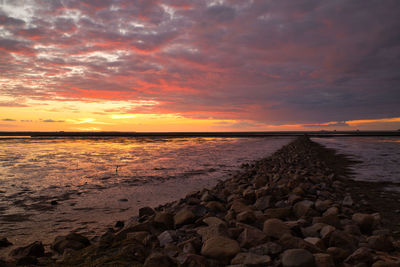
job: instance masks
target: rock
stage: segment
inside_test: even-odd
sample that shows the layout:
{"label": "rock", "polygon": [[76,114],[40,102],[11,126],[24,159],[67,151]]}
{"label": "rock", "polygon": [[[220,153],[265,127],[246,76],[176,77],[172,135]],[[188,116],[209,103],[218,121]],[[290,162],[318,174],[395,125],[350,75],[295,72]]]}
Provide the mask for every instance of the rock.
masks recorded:
{"label": "rock", "polygon": [[150,207],[143,207],[139,209],[139,217],[147,216],[151,216],[155,214],[155,211]]}
{"label": "rock", "polygon": [[323,212],[329,208],[332,204],[332,201],[328,199],[329,200],[322,200],[318,199],[315,203],[315,207],[317,211]]}
{"label": "rock", "polygon": [[241,247],[243,247],[247,248],[256,246],[263,243],[263,242],[267,240],[267,235],[262,231],[257,228],[249,226],[246,226],[239,236],[238,239],[239,242]]}
{"label": "rock", "polygon": [[237,199],[233,201],[230,208],[232,210],[237,214],[242,212],[251,210],[250,206],[248,206],[241,201],[242,200]]}
{"label": "rock", "polygon": [[335,247],[329,247],[326,251],[327,253],[331,255],[335,263],[339,263],[344,261],[344,260],[352,253],[341,248]]}
{"label": "rock", "polygon": [[302,228],[301,227],[301,231],[303,235],[303,236],[308,237],[318,237],[320,236],[320,232],[323,227],[326,226],[325,224],[321,223],[317,223],[308,227]]}
{"label": "rock", "polygon": [[236,219],[237,221],[247,223],[251,223],[255,221],[256,219],[256,217],[253,211],[249,210],[248,211],[244,211],[238,214],[237,213]]}
{"label": "rock", "polygon": [[210,191],[206,190],[201,197],[201,201],[208,202],[212,201],[216,199],[215,197]]}
{"label": "rock", "polygon": [[12,244],[12,243],[8,241],[8,239],[4,237],[5,238],[1,238],[0,241],[0,248],[5,247],[11,246]]}
{"label": "rock", "polygon": [[221,224],[217,225],[216,224],[206,227],[200,227],[196,229],[196,231],[202,238],[203,242],[215,236],[223,236],[228,237],[229,235],[227,228],[225,225]]}
{"label": "rock", "polygon": [[281,244],[284,249],[297,249],[297,248],[301,249],[305,249],[311,252],[312,253],[318,253],[322,252],[322,250],[316,246],[310,243],[305,241],[302,239],[298,237],[293,236],[289,234],[285,234],[279,239],[279,243]]}
{"label": "rock", "polygon": [[171,229],[173,228],[174,220],[173,215],[169,213],[165,212],[157,212],[154,217],[153,222],[156,225],[154,226],[160,227],[163,229]]}
{"label": "rock", "polygon": [[311,244],[312,244],[321,249],[324,250],[326,249],[324,244],[322,240],[320,238],[314,237],[308,237],[303,240]]}
{"label": "rock", "polygon": [[342,205],[345,206],[352,206],[354,203],[350,195],[346,195],[342,202]]}
{"label": "rock", "polygon": [[271,196],[263,196],[259,198],[255,201],[254,207],[259,210],[264,210],[270,207]]}
{"label": "rock", "polygon": [[398,260],[397,262],[391,261],[380,260],[376,261],[374,264],[373,263],[371,267],[398,267],[400,266],[400,262]]}
{"label": "rock", "polygon": [[194,222],[196,218],[195,214],[190,210],[187,208],[182,208],[174,217],[174,222],[175,226],[180,226]]}
{"label": "rock", "polygon": [[368,237],[367,241],[370,248],[381,251],[389,251],[387,252],[394,250],[394,246],[390,236],[386,235],[374,235],[369,237]]}
{"label": "rock", "polygon": [[16,264],[18,266],[25,266],[29,265],[29,266],[33,265],[37,265],[38,263],[38,261],[36,257],[31,256],[28,256],[24,257],[17,259]]}
{"label": "rock", "polygon": [[49,203],[52,205],[58,205],[58,202],[55,200],[54,200]]}
{"label": "rock", "polygon": [[157,236],[157,238],[159,241],[161,247],[164,247],[166,244],[171,243],[176,239],[176,232],[172,230],[168,230],[161,233],[161,234]]}
{"label": "rock", "polygon": [[65,249],[79,250],[84,248],[90,245],[90,241],[85,237],[79,234],[75,233],[71,233],[66,236],[57,236],[51,246],[52,249],[62,255]]}
{"label": "rock", "polygon": [[284,252],[282,256],[282,266],[285,267],[311,267],[315,266],[315,260],[313,254],[312,255],[309,251],[302,249],[291,249],[284,251]]}
{"label": "rock", "polygon": [[291,213],[291,209],[290,207],[286,207],[284,208],[269,208],[264,211],[264,214],[266,218],[276,218],[281,219],[289,217]]}
{"label": "rock", "polygon": [[209,226],[216,225],[220,225],[227,226],[226,222],[217,217],[207,217],[203,219],[203,222]]}
{"label": "rock", "polygon": [[263,231],[268,236],[270,236],[279,239],[282,235],[286,234],[290,234],[290,229],[284,222],[279,219],[273,218],[274,219],[269,219],[264,222]]}
{"label": "rock", "polygon": [[164,254],[158,252],[154,252],[148,257],[147,257],[145,262],[143,266],[146,267],[173,267],[178,266],[176,262],[175,262],[168,256]]}
{"label": "rock", "polygon": [[293,210],[293,211],[296,216],[296,217],[300,218],[300,217],[308,215],[312,210],[312,208],[314,205],[315,204],[311,201],[307,200],[303,200],[303,201],[298,202],[294,205]]}
{"label": "rock", "polygon": [[225,206],[221,203],[216,201],[212,201],[208,202],[205,206],[208,210],[215,212],[225,212],[226,210]]}
{"label": "rock", "polygon": [[249,252],[260,255],[276,255],[282,252],[282,247],[278,244],[274,242],[269,242],[253,247],[249,249]]}
{"label": "rock", "polygon": [[117,221],[114,226],[116,228],[123,228],[124,226],[124,222],[122,221]]}
{"label": "rock", "polygon": [[210,238],[204,242],[201,250],[201,254],[207,257],[224,260],[225,259],[229,259],[235,256],[240,250],[240,248],[238,242],[229,238],[220,236],[216,236],[211,238]]}
{"label": "rock", "polygon": [[253,189],[249,188],[245,190],[244,190],[242,194],[243,198],[249,202],[252,203],[254,202],[256,197],[255,192]]}
{"label": "rock", "polygon": [[369,233],[373,230],[374,226],[375,220],[374,216],[370,214],[356,213],[352,215],[352,220],[359,226],[361,231],[364,233]]}
{"label": "rock", "polygon": [[346,232],[348,234],[359,236],[361,235],[360,229],[357,225],[349,224],[344,226],[344,232]]}
{"label": "rock", "polygon": [[265,255],[259,255],[251,253],[239,253],[231,260],[231,264],[235,265],[236,264],[243,264],[246,266],[266,266],[270,264],[271,263],[271,259],[269,256]]}
{"label": "rock", "polygon": [[372,264],[373,260],[373,255],[371,250],[367,248],[363,247],[361,247],[355,251],[348,257],[345,259],[345,263],[355,265],[358,263],[364,263],[368,265],[369,266]]}
{"label": "rock", "polygon": [[32,257],[35,258],[44,256],[44,248],[42,242],[37,241],[32,243],[27,246],[23,247],[19,247],[15,249],[10,252],[10,256],[15,259],[19,259]]}
{"label": "rock", "polygon": [[335,267],[335,265],[331,255],[330,254],[322,253],[315,253],[317,254],[312,254],[314,255],[315,263],[316,267]]}
{"label": "rock", "polygon": [[340,214],[339,213],[339,209],[336,207],[331,207],[327,209],[323,214],[323,216],[336,215]]}
{"label": "rock", "polygon": [[350,235],[349,235],[342,231],[337,230],[333,232],[332,232],[329,239],[329,246],[332,247],[339,247],[346,250],[351,252],[355,250],[357,247],[357,243],[358,243],[356,239]]}
{"label": "rock", "polygon": [[330,236],[336,229],[336,228],[330,225],[327,225],[323,227],[320,232],[320,235],[323,240],[329,240]]}

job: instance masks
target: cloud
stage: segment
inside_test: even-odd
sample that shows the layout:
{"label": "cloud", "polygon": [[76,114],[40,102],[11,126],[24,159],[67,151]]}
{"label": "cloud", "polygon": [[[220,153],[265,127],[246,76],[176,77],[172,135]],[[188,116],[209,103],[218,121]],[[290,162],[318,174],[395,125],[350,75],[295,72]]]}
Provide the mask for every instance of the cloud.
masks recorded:
{"label": "cloud", "polygon": [[15,119],[5,118],[6,119],[2,119],[2,121],[6,121],[11,122],[17,121]]}
{"label": "cloud", "polygon": [[61,123],[66,121],[63,120],[58,120],[48,119],[44,119],[46,120],[41,120],[42,122],[51,123]]}
{"label": "cloud", "polygon": [[[98,0],[93,1],[62,0],[43,3],[33,2],[26,4],[8,1],[0,7],[0,24],[3,28],[0,37],[0,79],[2,86],[0,94],[12,98],[23,97],[36,100],[97,102],[108,101],[156,101],[157,105],[126,107],[122,113],[169,113],[191,118],[210,118],[247,122],[263,125],[303,124],[307,127],[318,127],[326,122],[341,122],[353,120],[369,120],[399,116],[400,82],[400,37],[398,33],[400,8],[396,0],[388,0],[383,4],[379,2],[312,0],[290,1],[212,1],[173,0],[159,1]],[[2,107],[17,107],[25,105],[9,102],[0,102]]]}

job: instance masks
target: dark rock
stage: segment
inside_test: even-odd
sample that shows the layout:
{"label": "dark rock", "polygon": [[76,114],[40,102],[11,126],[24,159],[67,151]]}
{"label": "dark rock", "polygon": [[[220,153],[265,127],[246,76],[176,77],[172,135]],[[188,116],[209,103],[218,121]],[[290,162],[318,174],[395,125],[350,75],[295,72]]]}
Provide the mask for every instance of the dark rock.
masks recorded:
{"label": "dark rock", "polygon": [[269,208],[264,211],[264,214],[266,218],[276,218],[281,219],[289,217],[291,213],[291,209],[290,207],[286,207],[284,208]]}
{"label": "dark rock", "polygon": [[114,226],[114,227],[119,228],[125,227],[124,226],[124,222],[122,221],[117,221]]}
{"label": "dark rock", "polygon": [[35,258],[44,256],[44,248],[42,242],[36,241],[27,246],[23,247],[20,247],[15,249],[10,252],[10,256],[15,259],[20,259],[29,257],[33,257]]}
{"label": "dark rock", "polygon": [[371,265],[373,261],[373,257],[371,249],[365,248],[366,247],[361,247],[355,251],[348,257],[345,259],[345,263],[355,265],[359,263],[364,263],[368,265],[366,266],[370,266]]}
{"label": "dark rock", "polygon": [[268,236],[270,236],[278,239],[283,235],[289,233],[290,233],[290,229],[284,222],[279,219],[273,218],[274,219],[269,219],[264,222],[263,232]]}
{"label": "dark rock", "polygon": [[368,237],[367,241],[370,248],[381,251],[390,251],[394,250],[394,246],[391,237],[387,235],[375,235]]}
{"label": "dark rock", "polygon": [[239,242],[241,247],[243,247],[247,248],[256,246],[260,244],[261,244],[267,240],[267,234],[257,228],[249,226],[245,226],[244,229],[239,236],[238,239]]}
{"label": "dark rock", "polygon": [[139,209],[139,217],[147,216],[151,216],[155,214],[155,211],[150,207],[143,207]]}
{"label": "dark rock", "polygon": [[329,247],[326,251],[327,253],[331,255],[335,263],[339,263],[344,261],[344,260],[352,253],[341,248],[335,247]]}
{"label": "dark rock", "polygon": [[143,266],[146,267],[173,267],[178,266],[176,262],[168,256],[164,254],[157,252],[155,252],[150,255],[150,256],[146,258],[146,260]]}
{"label": "dark rock", "polygon": [[52,205],[58,205],[58,202],[54,200],[49,203]]}
{"label": "dark rock", "polygon": [[315,204],[311,201],[307,200],[303,200],[303,201],[298,202],[294,205],[293,210],[294,213],[298,218],[309,215],[311,212],[312,214],[312,208],[314,205]]}
{"label": "dark rock", "polygon": [[172,230],[168,230],[163,232],[159,235],[157,237],[160,243],[160,246],[163,247],[168,243],[172,243],[177,238],[176,233],[176,232]]}
{"label": "dark rock", "polygon": [[0,248],[5,247],[11,246],[12,244],[12,243],[8,241],[8,239],[4,237],[5,238],[1,238],[0,241]]}
{"label": "dark rock", "polygon": [[337,230],[333,232],[332,232],[329,239],[329,246],[332,247],[339,247],[346,250],[351,252],[355,250],[357,247],[357,241],[353,236],[349,235],[342,231]]}
{"label": "dark rock", "polygon": [[356,213],[352,215],[352,220],[357,223],[363,233],[369,233],[373,230],[374,226],[375,220],[374,216],[370,214]]}
{"label": "dark rock", "polygon": [[249,210],[248,211],[244,211],[238,214],[237,213],[236,219],[237,221],[245,223],[251,223],[255,221],[256,219],[256,217],[253,211]]}
{"label": "dark rock", "polygon": [[154,225],[163,229],[172,229],[174,224],[174,222],[173,215],[167,212],[157,212],[154,217],[153,221]]}
{"label": "dark rock", "polygon": [[333,260],[331,255],[326,253],[315,253],[317,254],[312,254],[314,255],[315,263],[316,267],[335,267],[335,264]]}
{"label": "dark rock", "polygon": [[311,267],[315,266],[315,260],[313,254],[312,255],[309,251],[302,249],[291,249],[284,251],[284,252],[282,256],[282,266],[285,267]]}
{"label": "dark rock", "polygon": [[264,210],[270,207],[271,196],[263,196],[259,198],[255,201],[254,207],[259,210]]}
{"label": "dark rock", "polygon": [[66,236],[62,236],[56,237],[54,241],[51,246],[52,249],[62,255],[65,249],[79,250],[84,248],[90,245],[90,241],[85,237],[79,234],[75,233],[71,233]]}
{"label": "dark rock", "polygon": [[30,256],[27,256],[17,259],[16,264],[18,266],[36,265],[38,264],[38,261],[36,257]]}

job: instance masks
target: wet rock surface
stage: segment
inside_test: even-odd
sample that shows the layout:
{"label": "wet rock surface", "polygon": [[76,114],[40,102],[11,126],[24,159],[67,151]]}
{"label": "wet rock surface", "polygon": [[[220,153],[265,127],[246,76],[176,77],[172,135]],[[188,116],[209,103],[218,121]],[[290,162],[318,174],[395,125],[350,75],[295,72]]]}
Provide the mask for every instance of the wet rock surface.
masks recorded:
{"label": "wet rock surface", "polygon": [[102,236],[91,242],[84,237],[74,233],[64,237],[57,238],[52,245],[52,253],[45,253],[40,241],[12,252],[13,262],[0,262],[0,266],[30,265],[53,266],[250,266],[400,266],[400,243],[390,229],[385,229],[382,222],[384,217],[372,210],[362,209],[362,203],[348,193],[349,180],[347,176],[351,162],[346,158],[311,141],[306,137],[300,137],[271,156],[246,166],[244,170],[231,178],[220,182],[212,189],[206,189],[189,194],[184,198],[155,208],[145,207],[140,210],[139,215],[128,222],[108,231]]}

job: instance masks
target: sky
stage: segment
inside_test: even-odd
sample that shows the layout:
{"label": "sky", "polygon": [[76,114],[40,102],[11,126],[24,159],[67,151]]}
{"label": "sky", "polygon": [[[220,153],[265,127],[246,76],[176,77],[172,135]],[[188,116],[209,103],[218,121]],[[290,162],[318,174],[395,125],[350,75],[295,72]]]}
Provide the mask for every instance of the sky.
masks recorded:
{"label": "sky", "polygon": [[0,0],[0,131],[214,131],[345,130],[400,130],[400,2],[396,0],[278,0],[51,0]]}

